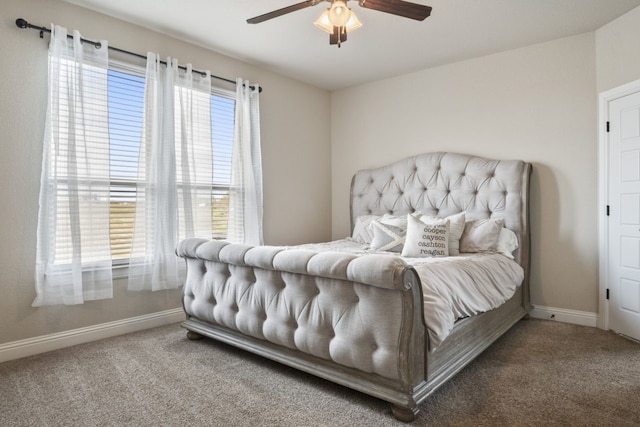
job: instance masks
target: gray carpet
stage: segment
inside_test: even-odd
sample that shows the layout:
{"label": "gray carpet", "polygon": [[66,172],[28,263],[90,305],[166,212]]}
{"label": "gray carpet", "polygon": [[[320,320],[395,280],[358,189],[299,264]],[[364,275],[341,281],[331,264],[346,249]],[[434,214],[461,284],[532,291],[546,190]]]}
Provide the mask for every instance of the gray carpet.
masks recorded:
{"label": "gray carpet", "polygon": [[[176,324],[0,364],[0,426],[7,426],[404,426],[392,417],[389,404],[211,340],[188,341],[184,330]],[[420,417],[411,425],[456,426],[613,426],[640,425],[640,345],[606,331],[548,321],[525,320],[520,322],[470,365],[421,405]]]}

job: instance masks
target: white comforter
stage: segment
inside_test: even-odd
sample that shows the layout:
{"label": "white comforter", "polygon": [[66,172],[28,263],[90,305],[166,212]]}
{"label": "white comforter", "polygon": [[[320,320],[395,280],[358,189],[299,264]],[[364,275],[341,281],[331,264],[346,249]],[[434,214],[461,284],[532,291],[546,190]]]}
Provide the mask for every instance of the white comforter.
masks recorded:
{"label": "white comforter", "polygon": [[[424,301],[424,316],[430,339],[430,350],[436,349],[449,334],[456,320],[481,313],[496,308],[505,302],[513,295],[524,279],[524,271],[516,262],[501,254],[461,254],[461,256],[436,258],[403,258],[406,262],[414,267],[421,279]],[[363,245],[348,239],[324,243],[302,245],[296,247],[318,251],[331,251],[346,252],[357,255],[376,253]]]}

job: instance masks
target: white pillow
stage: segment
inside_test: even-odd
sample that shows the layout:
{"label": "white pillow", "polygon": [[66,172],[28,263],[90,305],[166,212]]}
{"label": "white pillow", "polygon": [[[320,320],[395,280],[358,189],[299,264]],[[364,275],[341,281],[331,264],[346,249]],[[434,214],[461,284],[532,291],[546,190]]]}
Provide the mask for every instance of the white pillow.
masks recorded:
{"label": "white pillow", "polygon": [[383,224],[378,220],[371,221],[371,226],[373,233],[373,238],[370,245],[371,249],[383,251],[400,252],[403,248],[405,237],[405,230],[395,226]]}
{"label": "white pillow", "polygon": [[416,218],[420,218],[424,214],[419,211],[413,211],[415,212],[405,215],[400,215],[398,216],[390,214],[385,214],[379,218],[379,222],[383,224],[401,228],[403,230],[407,230],[407,217],[408,215],[412,216]]}
{"label": "white pillow", "polygon": [[470,253],[477,252],[496,252],[500,231],[503,227],[504,223],[504,219],[478,219],[476,220],[468,221],[465,225],[464,231],[460,241],[460,252]]}
{"label": "white pillow", "polygon": [[443,257],[449,255],[449,221],[445,219],[437,221],[433,221],[428,224],[408,214],[407,219],[407,228],[404,246],[400,255],[408,257]]}
{"label": "white pillow", "polygon": [[511,230],[506,228],[501,228],[500,232],[496,251],[514,260],[513,253],[519,246],[517,237],[515,233]]}
{"label": "white pillow", "polygon": [[369,226],[371,222],[381,217],[374,215],[364,215],[356,217],[356,221],[352,235],[353,240],[359,243],[366,244],[370,244],[372,240],[373,236],[373,232]]}
{"label": "white pillow", "polygon": [[384,214],[379,220],[381,224],[389,225],[400,228],[406,231],[407,225],[407,215],[396,216],[389,214]]}
{"label": "white pillow", "polygon": [[[465,228],[465,212],[460,212],[460,213],[448,216],[444,219],[449,220],[449,239],[448,243],[449,251],[449,256],[455,256],[459,255],[459,243]],[[419,219],[426,224],[438,223],[442,218],[424,215]]]}

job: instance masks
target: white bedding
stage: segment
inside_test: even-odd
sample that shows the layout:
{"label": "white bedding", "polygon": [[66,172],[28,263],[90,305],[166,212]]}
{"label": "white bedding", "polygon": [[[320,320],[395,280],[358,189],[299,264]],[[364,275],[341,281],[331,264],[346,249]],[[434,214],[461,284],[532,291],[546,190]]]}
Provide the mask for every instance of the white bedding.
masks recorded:
{"label": "white bedding", "polygon": [[[403,258],[406,262],[414,267],[421,280],[424,300],[424,316],[430,339],[430,351],[434,350],[448,335],[458,319],[475,315],[496,308],[505,302],[513,295],[524,279],[524,271],[516,262],[501,254],[473,253],[450,257],[432,258]],[[346,252],[356,255],[362,255],[378,252],[367,249],[367,245],[355,242],[350,238],[330,242],[297,246],[297,248],[319,251],[329,251]]]}

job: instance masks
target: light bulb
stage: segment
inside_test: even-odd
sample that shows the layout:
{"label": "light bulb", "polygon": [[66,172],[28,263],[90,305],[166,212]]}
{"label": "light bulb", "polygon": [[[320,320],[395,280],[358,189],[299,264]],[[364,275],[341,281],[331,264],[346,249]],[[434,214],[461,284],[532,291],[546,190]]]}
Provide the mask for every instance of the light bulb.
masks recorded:
{"label": "light bulb", "polygon": [[329,10],[329,20],[333,26],[338,27],[342,27],[346,25],[349,20],[351,13],[350,9],[347,7],[345,2],[341,0],[335,0],[332,4]]}

